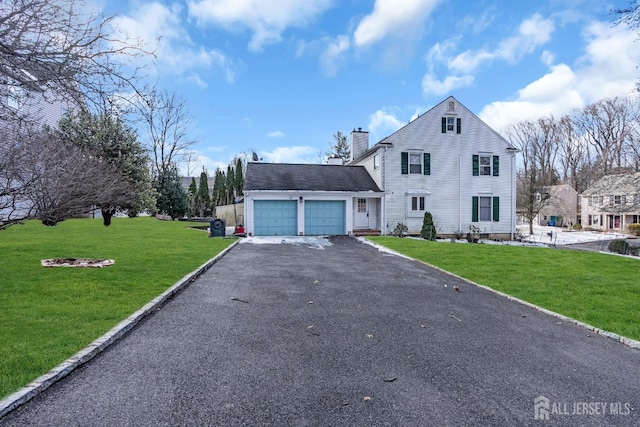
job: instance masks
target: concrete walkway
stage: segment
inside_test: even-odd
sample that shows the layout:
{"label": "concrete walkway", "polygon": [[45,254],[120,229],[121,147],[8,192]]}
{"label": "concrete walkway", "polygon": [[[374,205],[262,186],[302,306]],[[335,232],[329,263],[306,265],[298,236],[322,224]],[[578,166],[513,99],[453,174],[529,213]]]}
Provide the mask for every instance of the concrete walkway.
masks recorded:
{"label": "concrete walkway", "polygon": [[[1,426],[176,426],[293,425],[297,426],[452,425],[542,425],[640,425],[640,351],[472,285],[423,264],[378,251],[351,238],[341,237],[325,248],[286,244],[239,244],[197,280],[94,360],[0,421]],[[535,417],[551,419],[543,424]]]}

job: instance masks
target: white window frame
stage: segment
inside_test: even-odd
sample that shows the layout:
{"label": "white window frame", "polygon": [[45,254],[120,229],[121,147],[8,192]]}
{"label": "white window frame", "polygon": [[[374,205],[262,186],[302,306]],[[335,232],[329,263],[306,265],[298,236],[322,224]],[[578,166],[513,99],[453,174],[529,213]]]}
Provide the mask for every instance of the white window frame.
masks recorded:
{"label": "white window frame", "polygon": [[428,200],[427,196],[431,193],[424,189],[420,189],[418,190],[409,190],[406,194],[407,212],[407,216],[416,218],[424,216],[428,209]]}
{"label": "white window frame", "polygon": [[446,127],[447,133],[451,132],[454,133],[456,129],[455,130],[456,122],[456,117],[454,116],[446,116]]}
{"label": "white window frame", "polygon": [[426,206],[427,202],[426,198],[426,194],[409,194],[407,198],[408,206],[408,217],[423,217],[426,212]]}
{"label": "white window frame", "polygon": [[[492,196],[478,196],[478,222],[491,222],[492,220],[493,209]],[[483,207],[483,202],[489,204]],[[484,209],[484,214],[483,212]]]}
{"label": "white window frame", "polygon": [[[423,174],[423,159],[424,157],[423,152],[408,152],[408,164],[409,174],[419,174],[419,175]],[[411,161],[418,159],[418,163]]]}
{"label": "white window frame", "polygon": [[374,170],[376,170],[380,168],[380,156],[379,154],[375,154],[373,158],[373,166]]}
{"label": "white window frame", "polygon": [[[487,155],[479,154],[478,157],[478,161],[479,175],[482,176],[492,176],[492,155]],[[483,164],[483,159],[487,159],[488,164]]]}

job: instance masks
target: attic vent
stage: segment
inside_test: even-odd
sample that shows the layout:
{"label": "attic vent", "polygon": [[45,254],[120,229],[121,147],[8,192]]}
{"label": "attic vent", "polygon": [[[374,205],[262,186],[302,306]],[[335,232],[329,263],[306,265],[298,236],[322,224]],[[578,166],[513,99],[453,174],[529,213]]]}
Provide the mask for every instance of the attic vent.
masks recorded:
{"label": "attic vent", "polygon": [[455,102],[453,101],[449,101],[448,106],[448,112],[454,112],[455,110]]}

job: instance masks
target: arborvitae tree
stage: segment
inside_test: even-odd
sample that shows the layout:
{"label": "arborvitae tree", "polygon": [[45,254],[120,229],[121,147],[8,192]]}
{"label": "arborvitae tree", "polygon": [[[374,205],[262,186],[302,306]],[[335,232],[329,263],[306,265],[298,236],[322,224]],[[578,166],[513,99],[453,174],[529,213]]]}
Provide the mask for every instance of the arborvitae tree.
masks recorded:
{"label": "arborvitae tree", "polygon": [[203,217],[209,213],[210,213],[211,199],[209,194],[208,183],[208,177],[206,172],[204,168],[200,175],[200,179],[197,194],[197,203],[199,216]]}
{"label": "arborvitae tree", "polygon": [[192,177],[192,180],[188,190],[187,198],[188,204],[188,216],[195,216],[196,211],[196,207],[198,188],[196,182],[195,177]]}
{"label": "arborvitae tree", "polygon": [[422,238],[433,241],[436,237],[436,229],[435,225],[433,221],[432,214],[429,212],[425,212],[422,229],[420,234]]}
{"label": "arborvitae tree", "polygon": [[239,196],[243,195],[243,187],[244,183],[243,170],[243,162],[241,158],[237,158],[235,169],[235,185],[237,196]]}
{"label": "arborvitae tree", "polygon": [[226,192],[225,188],[226,180],[223,172],[217,167],[215,174],[214,186],[213,191],[213,205],[216,206],[224,205],[224,199]]}
{"label": "arborvitae tree", "polygon": [[226,195],[225,196],[225,204],[229,204],[233,203],[234,197],[234,172],[232,166],[228,164],[225,180]]}

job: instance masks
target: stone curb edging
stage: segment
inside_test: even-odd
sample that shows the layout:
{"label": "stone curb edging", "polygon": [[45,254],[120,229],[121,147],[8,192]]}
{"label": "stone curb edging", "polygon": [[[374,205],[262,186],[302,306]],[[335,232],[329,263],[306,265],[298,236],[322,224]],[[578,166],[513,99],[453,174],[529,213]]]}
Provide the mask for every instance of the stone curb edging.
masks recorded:
{"label": "stone curb edging", "polygon": [[363,238],[357,237],[361,242],[372,246],[379,250],[383,250],[398,256],[421,263],[442,272],[453,276],[460,280],[472,285],[489,291],[510,300],[534,309],[538,311],[567,322],[578,326],[584,328],[604,337],[612,339],[634,349],[640,349],[640,341],[625,337],[596,327],[544,308],[483,285],[479,284],[433,265],[426,262],[415,259],[385,247]]}
{"label": "stone curb edging", "polygon": [[119,323],[109,331],[94,341],[85,348],[24,387],[0,401],[0,420],[12,411],[26,403],[69,374],[98,355],[121,338],[147,316],[189,285],[200,275],[206,271],[241,241],[239,239],[217,255],[190,273],[128,317]]}

